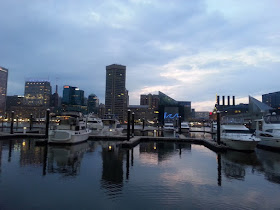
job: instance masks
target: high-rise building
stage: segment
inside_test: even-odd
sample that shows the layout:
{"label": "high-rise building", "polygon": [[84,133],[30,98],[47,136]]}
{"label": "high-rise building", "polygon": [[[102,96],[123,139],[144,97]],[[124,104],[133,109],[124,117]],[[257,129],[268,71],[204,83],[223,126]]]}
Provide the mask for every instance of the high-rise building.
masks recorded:
{"label": "high-rise building", "polygon": [[122,122],[126,120],[126,113],[128,101],[128,93],[126,89],[126,66],[115,64],[111,64],[113,65],[106,66],[106,81],[105,102],[105,110],[106,114],[113,114]]}
{"label": "high-rise building", "polygon": [[280,91],[279,91],[277,92],[276,92],[265,94],[262,95],[262,102],[273,108],[278,109],[280,109]]}
{"label": "high-rise building", "polygon": [[84,91],[79,89],[78,87],[74,87],[67,85],[65,85],[63,91],[62,106],[63,106],[65,111],[77,111],[81,112],[86,113],[87,107],[85,104],[84,97]]}
{"label": "high-rise building", "polygon": [[55,108],[59,107],[59,98],[58,91],[58,87],[56,84],[56,90],[54,94],[52,94],[51,99],[51,107]]}
{"label": "high-rise building", "polygon": [[79,89],[78,87],[74,87],[66,85],[65,84],[63,91],[63,93],[62,104],[67,105],[84,105],[84,91]]}
{"label": "high-rise building", "polygon": [[25,99],[25,104],[29,106],[41,106],[48,107],[50,106],[51,94],[51,86],[49,81],[41,80],[30,80],[25,82],[25,91],[24,95]]}
{"label": "high-rise building", "polygon": [[98,113],[99,105],[99,101],[98,97],[94,94],[90,94],[88,97],[87,103],[88,113]]}
{"label": "high-rise building", "polygon": [[6,103],[7,87],[8,73],[8,69],[5,68],[0,66],[0,116],[4,116],[6,109],[5,111],[6,107]]}

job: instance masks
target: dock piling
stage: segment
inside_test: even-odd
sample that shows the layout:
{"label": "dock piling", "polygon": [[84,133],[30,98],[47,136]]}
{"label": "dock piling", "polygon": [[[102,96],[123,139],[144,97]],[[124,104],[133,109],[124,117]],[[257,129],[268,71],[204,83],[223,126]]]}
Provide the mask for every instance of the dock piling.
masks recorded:
{"label": "dock piling", "polygon": [[181,116],[179,116],[179,134],[183,133],[181,131]]}
{"label": "dock piling", "polygon": [[14,120],[14,111],[12,111],[11,114],[11,123],[10,130],[10,134],[11,134],[15,133],[13,132]]}
{"label": "dock piling", "polygon": [[132,137],[134,137],[134,120],[135,114],[136,113],[132,112],[132,130],[131,134],[132,132]]}
{"label": "dock piling", "polygon": [[49,125],[49,121],[50,109],[47,109],[46,114],[46,122],[45,135],[46,139],[48,139],[48,135]]}
{"label": "dock piling", "polygon": [[130,139],[130,120],[131,110],[128,110],[127,113],[127,141],[131,140]]}
{"label": "dock piling", "polygon": [[32,128],[33,120],[33,116],[34,115],[30,114],[30,124],[29,129],[31,132]]}
{"label": "dock piling", "polygon": [[217,134],[216,132],[217,138],[217,144],[220,145],[220,113],[218,110],[217,115]]}

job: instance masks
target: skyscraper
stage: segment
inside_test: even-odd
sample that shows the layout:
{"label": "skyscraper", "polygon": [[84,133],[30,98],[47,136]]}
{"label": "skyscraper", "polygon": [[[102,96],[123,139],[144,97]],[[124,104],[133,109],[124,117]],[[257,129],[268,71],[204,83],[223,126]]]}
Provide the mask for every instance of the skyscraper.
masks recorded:
{"label": "skyscraper", "polygon": [[94,94],[90,94],[88,97],[87,103],[88,113],[96,113],[94,114],[98,113],[99,105],[99,101],[98,97]]}
{"label": "skyscraper", "polygon": [[24,95],[25,99],[25,104],[29,106],[41,106],[48,107],[50,106],[51,92],[51,86],[49,81],[41,80],[30,80],[25,82],[25,91]]}
{"label": "skyscraper", "polygon": [[0,66],[0,116],[4,116],[6,107],[6,103],[7,87],[8,73],[8,69],[5,68]]}
{"label": "skyscraper", "polygon": [[105,113],[108,114],[113,114],[122,122],[126,119],[127,101],[128,96],[125,83],[126,83],[126,66],[115,64],[111,64],[113,65],[106,66],[106,81],[105,102]]}
{"label": "skyscraper", "polygon": [[87,109],[87,106],[85,105],[84,98],[84,91],[79,89],[78,87],[74,87],[66,85],[65,84],[63,91],[62,106],[63,106],[65,111],[76,111],[85,113]]}

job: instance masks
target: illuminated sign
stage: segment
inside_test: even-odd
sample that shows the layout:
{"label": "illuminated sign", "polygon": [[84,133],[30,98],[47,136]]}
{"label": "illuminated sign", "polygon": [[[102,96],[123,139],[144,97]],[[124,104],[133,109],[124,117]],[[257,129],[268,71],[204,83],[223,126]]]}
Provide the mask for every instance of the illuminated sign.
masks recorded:
{"label": "illuminated sign", "polygon": [[69,88],[69,86],[64,86],[64,88]]}
{"label": "illuminated sign", "polygon": [[174,115],[170,113],[165,112],[164,115],[164,119],[171,119],[178,118],[179,117],[178,113],[175,113]]}

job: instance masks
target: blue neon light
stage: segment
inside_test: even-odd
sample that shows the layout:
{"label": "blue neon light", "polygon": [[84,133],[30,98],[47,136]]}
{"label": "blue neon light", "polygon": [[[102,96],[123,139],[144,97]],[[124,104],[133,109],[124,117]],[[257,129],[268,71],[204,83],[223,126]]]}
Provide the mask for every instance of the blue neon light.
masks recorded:
{"label": "blue neon light", "polygon": [[172,119],[177,118],[179,117],[178,113],[177,113],[173,115],[170,113],[169,115],[166,111],[164,114],[164,119],[168,119],[168,118]]}

